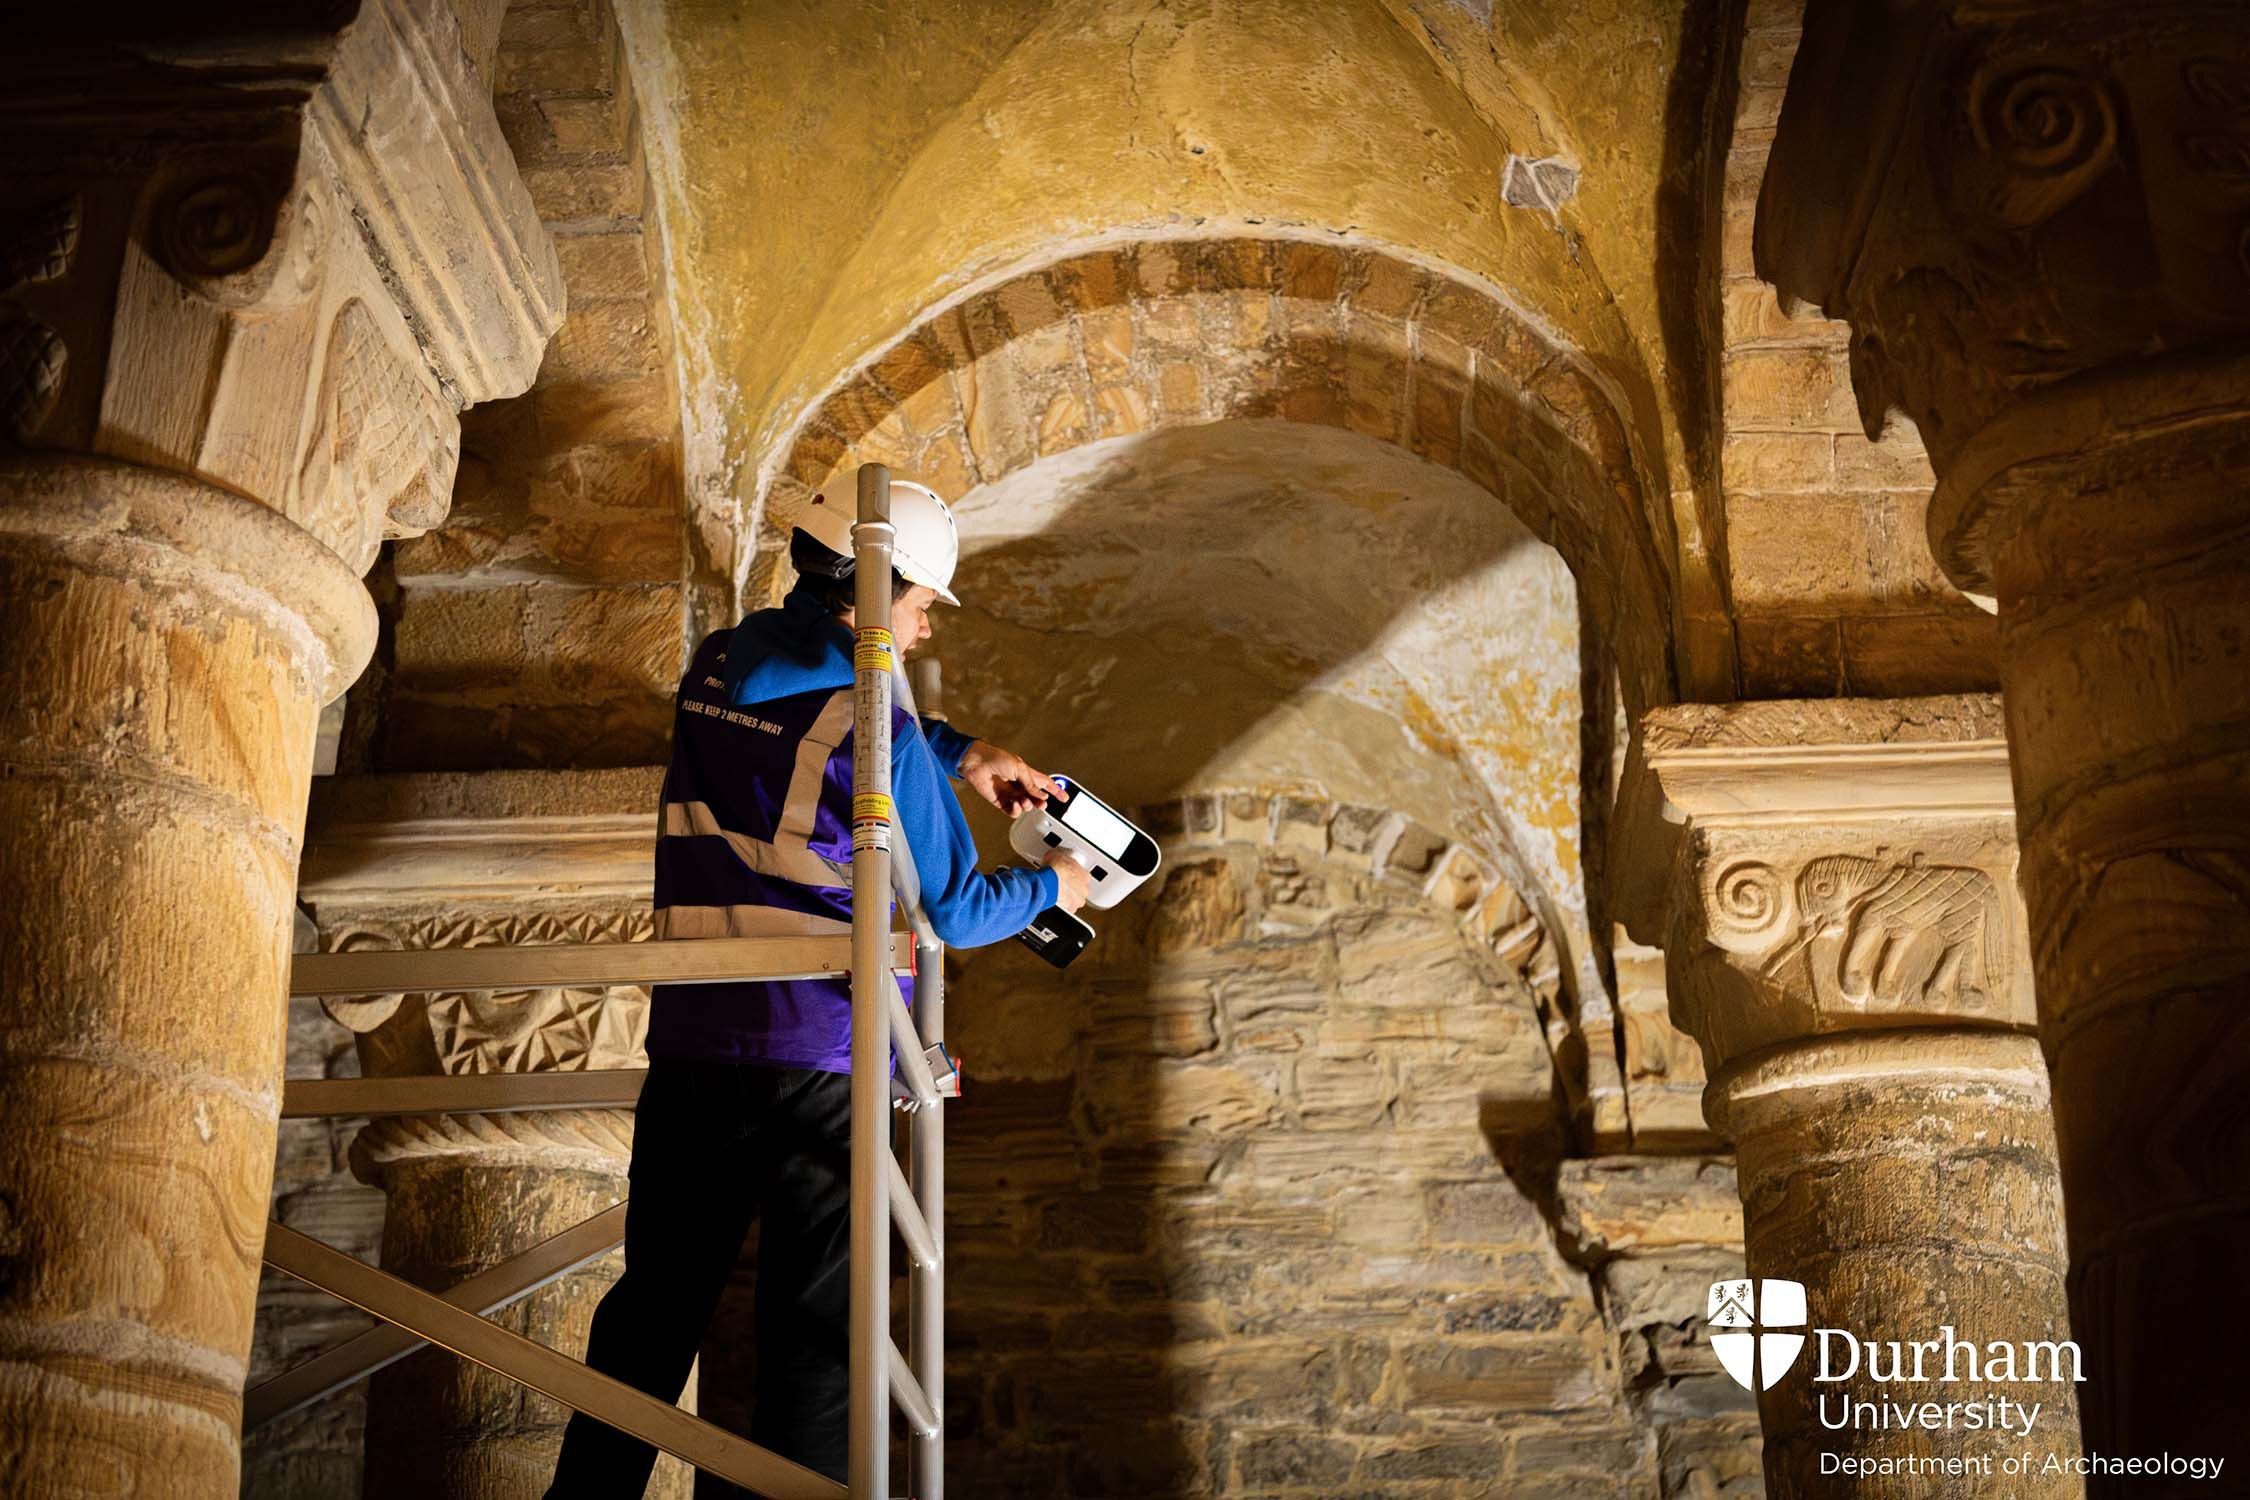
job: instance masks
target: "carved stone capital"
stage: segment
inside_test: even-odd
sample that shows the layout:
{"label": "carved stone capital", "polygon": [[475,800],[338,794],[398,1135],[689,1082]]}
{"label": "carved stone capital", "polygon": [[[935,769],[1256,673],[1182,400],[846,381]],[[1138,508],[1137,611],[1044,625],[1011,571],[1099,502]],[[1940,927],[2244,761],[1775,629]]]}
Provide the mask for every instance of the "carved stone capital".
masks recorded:
{"label": "carved stone capital", "polygon": [[[1760,199],[1755,248],[1760,276],[1854,327],[1853,378],[1871,437],[1895,407],[1913,416],[1941,476],[1976,435],[2025,399],[2108,366],[2149,364],[2250,350],[2250,11],[2228,0],[2070,0],[2033,6],[1998,0],[1920,0],[1908,5],[1812,0]],[[2031,436],[2051,454],[2082,444],[2091,429],[2040,420]]]}
{"label": "carved stone capital", "polygon": [[1713,1084],[1705,1103],[1716,1124],[1723,1118],[1728,1077],[1776,1048],[1838,1034],[1919,1027],[2030,1029],[2034,1001],[2021,906],[2014,883],[2016,852],[2009,774],[1996,699],[1964,698],[1679,705],[1647,714],[1630,752],[1616,869],[1641,873],[1618,894],[1633,936],[1665,948],[1673,1022],[1699,1041]]}
{"label": "carved stone capital", "polygon": [[[420,992],[334,999],[324,1004],[331,1016],[358,1034],[361,1068],[368,1075],[464,1074],[641,1067],[649,996],[644,988],[543,987],[462,993]],[[368,916],[322,922],[322,946],[330,951],[645,941],[653,934],[653,919],[647,910],[520,909],[514,911]]]}
{"label": "carved stone capital", "polygon": [[[601,771],[448,773],[340,778],[320,785],[310,810],[298,899],[314,911],[324,948],[331,950],[640,941],[651,937],[652,840],[662,769],[641,767]],[[645,989],[538,988],[494,992],[391,994],[326,1001],[330,1014],[358,1034],[362,1070],[369,1074],[455,1074],[638,1067],[649,1001]]]}
{"label": "carved stone capital", "polygon": [[230,7],[190,28],[153,14],[126,28],[101,6],[42,20],[0,70],[0,384],[0,441],[109,456],[194,475],[281,511],[362,572],[382,539],[434,526],[449,506],[462,406],[527,389],[562,309],[559,266],[507,147],[454,5],[446,0],[366,0],[352,7]]}

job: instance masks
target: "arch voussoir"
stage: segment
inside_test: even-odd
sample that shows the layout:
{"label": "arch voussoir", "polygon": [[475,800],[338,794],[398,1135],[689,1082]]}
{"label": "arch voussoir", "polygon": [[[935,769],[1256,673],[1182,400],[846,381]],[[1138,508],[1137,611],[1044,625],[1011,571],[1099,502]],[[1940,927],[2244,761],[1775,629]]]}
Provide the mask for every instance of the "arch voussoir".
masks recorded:
{"label": "arch voussoir", "polygon": [[1083,444],[1174,426],[1233,420],[1277,420],[1336,427],[1397,446],[1465,475],[1501,500],[1572,563],[1624,658],[1629,693],[1643,703],[1670,697],[1669,547],[1621,412],[1592,368],[1489,286],[1372,246],[1325,240],[1239,237],[1147,240],[1089,249],[1001,280],[934,311],[821,400],[763,475],[752,595],[771,596],[788,529],[810,496],[862,462],[881,461],[956,495]]}

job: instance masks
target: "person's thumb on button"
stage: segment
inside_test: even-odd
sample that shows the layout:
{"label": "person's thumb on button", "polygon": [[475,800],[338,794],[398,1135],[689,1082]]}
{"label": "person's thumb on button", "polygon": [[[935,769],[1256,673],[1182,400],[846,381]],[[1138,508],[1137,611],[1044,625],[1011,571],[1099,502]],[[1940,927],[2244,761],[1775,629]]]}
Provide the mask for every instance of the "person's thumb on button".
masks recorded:
{"label": "person's thumb on button", "polygon": [[1050,849],[1045,858],[1045,865],[1056,872],[1058,877],[1058,892],[1056,904],[1065,912],[1076,913],[1084,904],[1090,892],[1091,878],[1084,866],[1063,849]]}

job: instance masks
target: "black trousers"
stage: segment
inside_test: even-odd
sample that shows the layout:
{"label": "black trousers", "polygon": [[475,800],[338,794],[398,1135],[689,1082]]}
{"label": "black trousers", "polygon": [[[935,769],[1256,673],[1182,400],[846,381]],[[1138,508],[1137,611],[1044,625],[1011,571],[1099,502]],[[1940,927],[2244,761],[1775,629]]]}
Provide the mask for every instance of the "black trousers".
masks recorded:
{"label": "black trousers", "polygon": [[[748,1065],[701,1065],[653,1060],[636,1111],[623,1276],[604,1297],[593,1317],[587,1364],[668,1402],[677,1400],[751,1223],[762,1218],[755,1298],[757,1340],[752,1441],[842,1482],[847,1476],[848,1419],[850,1076]],[[637,1500],[645,1491],[657,1450],[581,1413],[572,1415],[548,1500]]]}

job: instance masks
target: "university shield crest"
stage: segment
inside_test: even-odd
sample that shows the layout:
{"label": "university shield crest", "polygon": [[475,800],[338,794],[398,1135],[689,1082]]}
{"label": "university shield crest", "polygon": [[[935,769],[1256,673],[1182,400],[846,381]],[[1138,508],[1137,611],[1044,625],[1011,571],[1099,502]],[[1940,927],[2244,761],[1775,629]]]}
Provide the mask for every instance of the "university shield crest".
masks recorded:
{"label": "university shield crest", "polygon": [[1803,1330],[1807,1321],[1806,1293],[1802,1283],[1783,1279],[1715,1281],[1710,1287],[1706,1306],[1710,1342],[1723,1367],[1743,1388],[1754,1391],[1771,1388],[1795,1362],[1806,1340],[1803,1332],[1773,1332],[1774,1328]]}

